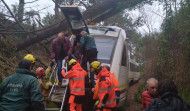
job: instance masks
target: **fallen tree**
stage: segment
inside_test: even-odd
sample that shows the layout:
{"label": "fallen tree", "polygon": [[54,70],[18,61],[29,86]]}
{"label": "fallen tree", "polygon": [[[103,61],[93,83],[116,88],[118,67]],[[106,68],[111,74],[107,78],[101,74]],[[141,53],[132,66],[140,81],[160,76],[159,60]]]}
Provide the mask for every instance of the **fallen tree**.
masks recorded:
{"label": "fallen tree", "polygon": [[[83,13],[84,18],[90,22],[99,22],[104,20],[120,12],[126,8],[130,8],[139,4],[144,3],[142,2],[147,2],[147,0],[106,0],[101,4],[99,4],[91,8],[90,8]],[[31,38],[28,39],[21,43],[20,43],[16,46],[17,48],[17,50],[21,50],[35,43],[37,43],[44,39],[56,34],[65,29],[69,27],[69,26],[66,20],[65,20],[60,21],[60,22],[48,27],[44,28],[44,30],[39,31],[41,32],[36,31],[35,35]]]}

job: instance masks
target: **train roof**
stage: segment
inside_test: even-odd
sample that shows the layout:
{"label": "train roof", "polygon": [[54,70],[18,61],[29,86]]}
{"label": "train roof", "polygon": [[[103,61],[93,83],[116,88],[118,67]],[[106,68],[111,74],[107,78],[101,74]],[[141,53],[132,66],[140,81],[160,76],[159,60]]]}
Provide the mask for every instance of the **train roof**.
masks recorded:
{"label": "train roof", "polygon": [[[97,26],[93,25],[92,27],[92,25],[88,25],[88,28],[91,35],[97,36],[101,35],[104,36],[119,37],[119,33],[120,34],[122,30],[125,31],[123,29],[115,26]],[[122,36],[125,37],[127,36]]]}

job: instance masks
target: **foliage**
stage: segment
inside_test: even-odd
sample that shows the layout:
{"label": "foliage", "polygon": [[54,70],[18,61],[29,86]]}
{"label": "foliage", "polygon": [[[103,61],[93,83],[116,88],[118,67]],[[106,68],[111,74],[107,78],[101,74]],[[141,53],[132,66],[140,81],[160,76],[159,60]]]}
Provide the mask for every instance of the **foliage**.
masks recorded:
{"label": "foliage", "polygon": [[178,10],[173,10],[176,8],[172,8],[171,2],[169,5],[168,1],[162,1],[166,4],[164,10],[166,11],[166,15],[163,23],[162,24],[162,32],[158,37],[158,61],[154,63],[157,63],[157,68],[154,69],[154,76],[155,76],[160,80],[167,78],[169,78],[173,80],[177,86],[178,88],[179,95],[189,103],[190,103],[190,98],[189,94],[190,90],[190,83],[188,82],[190,78],[189,74],[190,72],[190,22],[190,0],[184,0],[186,1],[180,3],[180,9]]}
{"label": "foliage", "polygon": [[146,83],[145,83],[141,84],[141,85],[138,89],[138,93],[137,91],[134,95],[134,98],[135,102],[142,103],[142,94],[146,89]]}
{"label": "foliage", "polygon": [[54,20],[55,20],[55,15],[49,13],[42,19],[42,23],[44,24],[44,26],[52,25]]}

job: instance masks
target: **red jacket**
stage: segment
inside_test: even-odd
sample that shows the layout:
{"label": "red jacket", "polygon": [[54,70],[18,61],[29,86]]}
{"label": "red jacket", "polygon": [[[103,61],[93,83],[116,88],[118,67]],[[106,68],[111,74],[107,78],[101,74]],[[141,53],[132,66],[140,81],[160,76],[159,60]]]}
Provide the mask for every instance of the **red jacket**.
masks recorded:
{"label": "red jacket", "polygon": [[77,95],[85,95],[85,77],[87,74],[87,72],[83,69],[82,68],[78,62],[77,63],[77,64],[73,66],[71,70],[67,72],[67,73],[66,75],[64,70],[62,70],[62,75],[65,79],[69,79],[70,94]]}
{"label": "red jacket", "polygon": [[[55,38],[52,42],[50,48],[51,58],[56,60],[56,62],[58,58],[61,51],[61,42],[57,39],[59,38]],[[70,42],[68,37],[64,37],[63,41],[63,45],[64,49],[66,55],[69,56],[72,54],[72,46]]]}
{"label": "red jacket", "polygon": [[147,92],[149,91],[144,91],[142,94],[142,106],[143,110],[147,109],[145,108],[148,107],[150,103],[152,100],[152,99],[157,98],[159,98],[159,96],[155,97],[151,97],[151,95]]}
{"label": "red jacket", "polygon": [[[104,107],[112,108],[116,107],[116,102],[115,93],[114,84],[111,77],[110,78],[110,73],[104,66],[103,68],[99,73],[97,76],[97,79],[99,79],[98,90],[98,94],[99,102],[98,106],[99,108]],[[107,100],[106,99],[106,103],[103,103],[103,100],[106,94],[109,94],[109,96]]]}

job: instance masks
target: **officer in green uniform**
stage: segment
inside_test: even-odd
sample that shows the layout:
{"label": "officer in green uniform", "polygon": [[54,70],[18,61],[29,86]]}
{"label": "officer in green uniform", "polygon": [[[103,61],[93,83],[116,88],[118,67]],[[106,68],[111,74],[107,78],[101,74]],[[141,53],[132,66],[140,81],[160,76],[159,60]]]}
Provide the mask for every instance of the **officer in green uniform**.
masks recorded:
{"label": "officer in green uniform", "polygon": [[31,61],[26,59],[24,59],[19,62],[19,67],[16,72],[16,73],[6,78],[0,86],[0,111],[45,111],[44,105],[43,102],[43,97],[41,93],[39,84],[37,79],[34,74],[30,71],[31,67]]}

